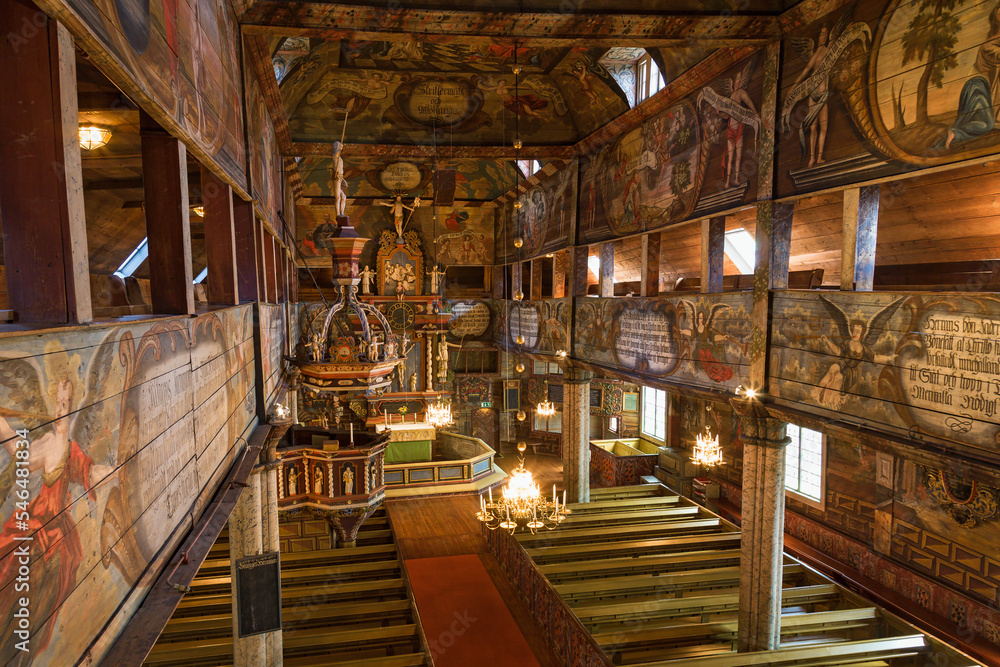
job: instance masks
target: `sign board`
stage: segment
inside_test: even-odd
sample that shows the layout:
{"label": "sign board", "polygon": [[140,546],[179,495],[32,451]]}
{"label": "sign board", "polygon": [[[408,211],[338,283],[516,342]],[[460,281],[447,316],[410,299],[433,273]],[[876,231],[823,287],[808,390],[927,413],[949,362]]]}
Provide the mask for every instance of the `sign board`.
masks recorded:
{"label": "sign board", "polygon": [[281,629],[280,561],[277,551],[245,557],[236,561],[236,588],[239,638]]}
{"label": "sign board", "polygon": [[491,408],[491,401],[482,401],[481,404],[481,408]]}

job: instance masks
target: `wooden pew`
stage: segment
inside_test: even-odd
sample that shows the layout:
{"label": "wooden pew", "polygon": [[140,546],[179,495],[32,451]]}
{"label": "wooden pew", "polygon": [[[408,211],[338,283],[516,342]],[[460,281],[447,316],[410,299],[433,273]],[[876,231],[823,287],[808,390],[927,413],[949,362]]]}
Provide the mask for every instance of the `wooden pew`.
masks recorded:
{"label": "wooden pew", "polygon": [[571,526],[563,526],[556,530],[534,535],[523,533],[515,535],[516,539],[527,548],[537,543],[555,545],[582,544],[592,544],[600,542],[611,542],[662,537],[671,534],[692,534],[717,530],[721,524],[718,518],[703,518],[680,520],[663,520],[653,523],[634,525],[620,525],[610,532],[607,526],[601,526],[594,528],[575,528]]}
{"label": "wooden pew", "polygon": [[[685,662],[685,667],[746,667],[757,666],[788,667],[799,666],[820,667],[830,665],[870,665],[895,659],[917,656],[927,651],[927,641],[923,635],[908,635],[896,637],[873,639],[815,647],[802,647],[745,653],[732,653],[725,655],[715,655],[690,659]],[[671,664],[668,660],[637,663],[633,667],[666,667]]]}
{"label": "wooden pew", "polygon": [[[661,496],[670,496],[675,495],[661,484],[644,484],[628,486],[596,488],[592,488],[590,492],[591,502],[623,499],[630,498],[641,498]],[[573,505],[569,504],[572,510]]]}
{"label": "wooden pew", "polygon": [[740,545],[740,534],[731,532],[713,532],[709,534],[681,535],[677,537],[604,543],[555,546],[546,546],[535,548],[526,548],[528,555],[539,565],[577,560],[589,560],[602,557],[611,557],[624,554],[637,556],[653,554],[663,554],[700,548],[709,549]]}
{"label": "wooden pew", "polygon": [[[282,562],[281,581],[282,588],[308,585],[333,581],[349,581],[356,582],[372,579],[395,578],[400,575],[400,563],[397,559],[356,563],[328,566],[313,566],[286,570]],[[226,573],[215,576],[197,577],[193,580],[191,587],[194,593],[209,593],[231,589],[230,575]]]}
{"label": "wooden pew", "polygon": [[610,512],[611,513],[632,511],[645,508],[674,506],[682,502],[680,496],[674,495],[664,495],[662,496],[645,496],[634,498],[626,498],[614,500],[594,500],[588,503],[570,503],[567,508],[575,514],[600,513]]}
{"label": "wooden pew", "polygon": [[562,563],[539,566],[539,570],[554,584],[600,577],[619,576],[630,573],[656,574],[675,571],[693,567],[700,569],[738,565],[740,558],[740,549],[708,550],[665,555],[625,557],[579,562]]}

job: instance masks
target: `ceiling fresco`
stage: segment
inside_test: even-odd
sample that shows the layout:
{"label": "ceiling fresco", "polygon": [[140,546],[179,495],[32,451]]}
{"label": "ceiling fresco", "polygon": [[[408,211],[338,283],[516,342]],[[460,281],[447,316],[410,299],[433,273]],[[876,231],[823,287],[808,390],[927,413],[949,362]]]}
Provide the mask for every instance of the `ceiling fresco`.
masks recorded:
{"label": "ceiling fresco", "polygon": [[[398,42],[355,42],[315,40],[308,54],[285,62],[280,89],[294,142],[330,142],[342,138],[353,144],[397,143],[440,144],[465,146],[509,144],[514,136],[516,125],[523,142],[539,145],[573,144],[628,110],[628,100],[607,70],[598,63],[607,48],[568,47],[552,48],[529,47],[516,49],[486,42],[469,44]],[[512,69],[515,58],[523,69],[516,89]]]}
{"label": "ceiling fresco", "polygon": [[[396,193],[430,199],[434,197],[433,178],[434,162],[425,160],[389,160],[348,155],[344,160],[344,173],[347,181],[346,192],[348,198],[383,197]],[[493,201],[513,186],[521,178],[513,160],[442,159],[436,163],[439,170],[452,169],[456,171],[455,200]],[[299,160],[298,167],[302,182],[302,197],[311,198],[333,196],[332,157],[307,157]]]}

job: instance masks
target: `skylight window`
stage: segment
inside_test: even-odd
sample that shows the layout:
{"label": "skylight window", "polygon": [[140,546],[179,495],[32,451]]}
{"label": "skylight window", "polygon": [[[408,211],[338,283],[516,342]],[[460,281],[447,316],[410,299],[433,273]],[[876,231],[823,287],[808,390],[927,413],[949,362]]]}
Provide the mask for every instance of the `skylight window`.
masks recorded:
{"label": "skylight window", "polygon": [[194,280],[193,283],[196,284],[200,284],[207,276],[207,267],[202,269],[202,270]]}
{"label": "skylight window", "polygon": [[724,252],[742,274],[749,274],[753,272],[755,267],[755,239],[743,228],[726,232],[724,239]]}
{"label": "skylight window", "polygon": [[529,160],[517,160],[517,165],[526,178],[531,176],[541,168],[541,163],[537,160]]}
{"label": "skylight window", "polygon": [[588,257],[588,266],[590,270],[594,273],[598,275],[600,274],[600,266],[601,264],[600,257],[596,255],[592,255]]}
{"label": "skylight window", "polygon": [[148,255],[148,239],[144,238],[115,272],[116,275],[123,279],[132,275],[146,259]]}

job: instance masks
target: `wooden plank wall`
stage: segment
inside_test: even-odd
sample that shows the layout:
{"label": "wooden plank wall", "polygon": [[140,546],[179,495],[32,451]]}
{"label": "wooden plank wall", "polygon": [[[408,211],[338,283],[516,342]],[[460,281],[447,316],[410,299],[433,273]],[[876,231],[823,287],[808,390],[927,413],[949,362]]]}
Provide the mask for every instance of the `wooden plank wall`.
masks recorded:
{"label": "wooden plank wall", "polygon": [[281,377],[282,357],[285,353],[285,338],[287,334],[285,319],[284,306],[279,304],[268,304],[258,303],[261,338],[262,362],[264,384],[264,391],[265,405],[270,408],[278,391]]}
{"label": "wooden plank wall", "polygon": [[1000,300],[996,296],[919,293],[787,292],[776,293],[773,310],[770,385],[773,396],[883,430],[976,447],[995,453],[1000,432]]}
{"label": "wooden plank wall", "polygon": [[642,379],[677,381],[704,387],[732,390],[746,381],[748,376],[751,295],[745,292],[668,298],[628,298],[600,299],[581,297],[575,299],[573,357],[617,371],[623,371]]}
{"label": "wooden plank wall", "polygon": [[[5,427],[29,429],[32,474],[27,478],[29,530],[11,523],[0,537],[0,563],[12,562],[13,536],[31,534],[30,553],[32,639],[30,646],[34,664],[73,664],[88,651],[97,658],[139,603],[194,516],[204,508],[222,475],[245,445],[244,437],[255,424],[251,306],[242,306],[190,318],[163,318],[141,323],[102,325],[36,334],[6,334],[0,337],[0,403]],[[1,513],[9,518],[15,510],[14,461],[6,448],[0,452],[0,485],[6,498]],[[17,597],[13,569],[4,566],[0,583],[0,605],[11,610]],[[16,656],[10,623],[1,627],[0,662],[6,663]]]}

